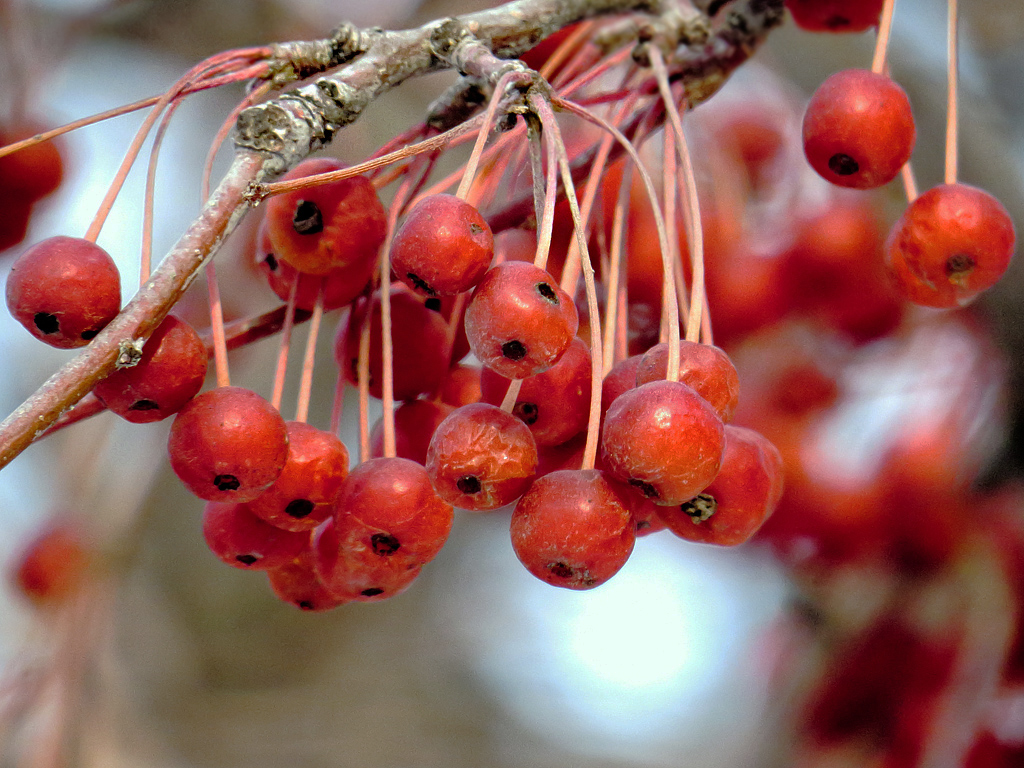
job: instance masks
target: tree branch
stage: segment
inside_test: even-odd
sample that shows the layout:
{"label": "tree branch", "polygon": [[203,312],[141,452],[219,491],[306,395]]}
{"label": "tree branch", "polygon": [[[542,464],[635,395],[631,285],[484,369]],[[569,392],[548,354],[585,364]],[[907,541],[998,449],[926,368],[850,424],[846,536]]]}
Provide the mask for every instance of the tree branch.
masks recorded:
{"label": "tree branch", "polygon": [[[591,17],[645,14],[649,23],[636,25],[637,41],[652,29],[686,35],[686,29],[701,30],[689,9],[695,7],[715,15],[710,39],[676,40],[675,56],[667,56],[675,78],[684,80],[692,104],[711,94],[782,18],[782,0],[730,0],[726,2],[690,4],[687,0],[518,0],[503,6],[459,17],[454,25],[448,19],[405,31],[360,31],[344,26],[325,50],[313,56],[295,56],[294,66],[277,79],[309,74],[319,68],[346,61],[337,72],[243,112],[238,121],[235,162],[201,213],[132,301],[80,354],[64,366],[0,425],[0,468],[6,465],[117,366],[119,359],[137,357],[137,349],[161,321],[250,206],[250,191],[256,183],[273,178],[327,144],[340,129],[357,119],[368,104],[411,77],[452,67],[435,49],[446,28],[463,29],[500,59],[515,58],[555,31]],[[277,47],[277,59],[289,60],[286,47]]]}

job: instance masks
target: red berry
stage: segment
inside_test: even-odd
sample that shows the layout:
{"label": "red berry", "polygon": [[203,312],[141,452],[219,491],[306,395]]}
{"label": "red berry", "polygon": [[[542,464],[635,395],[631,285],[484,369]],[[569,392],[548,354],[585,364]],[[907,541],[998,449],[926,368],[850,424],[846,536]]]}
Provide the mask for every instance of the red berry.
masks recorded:
{"label": "red berry", "polygon": [[785,0],[785,4],[798,26],[809,31],[836,32],[862,32],[878,26],[884,0]]}
{"label": "red berry", "polygon": [[689,386],[679,382],[655,381],[625,392],[609,408],[602,431],[602,456],[609,472],[613,477],[634,487],[641,495],[659,505],[678,505],[692,498],[710,484],[719,471],[724,451],[724,426],[709,404]]}
{"label": "red berry", "polygon": [[[34,144],[14,153],[0,158],[0,178],[6,190],[31,203],[53,193],[60,185],[63,179],[63,161],[58,144],[53,140]],[[18,126],[16,130],[0,132],[0,145],[10,144],[29,137],[43,130],[41,126],[33,124]]]}
{"label": "red berry", "polygon": [[636,374],[642,355],[633,355],[615,364],[606,374],[602,383],[602,399],[601,403],[602,419],[610,405],[623,393],[636,387]]}
{"label": "red berry", "polygon": [[[396,455],[425,465],[428,447],[437,427],[453,411],[452,407],[429,400],[417,399],[404,402],[394,412]],[[371,456],[375,458],[384,456],[383,416],[375,425],[371,433]]]}
{"label": "red berry", "polygon": [[134,423],[146,423],[162,420],[177,412],[202,389],[207,369],[207,349],[201,338],[190,325],[169,314],[146,342],[139,363],[132,367],[118,369],[95,386],[94,392],[109,410]]}
{"label": "red berry", "polygon": [[286,424],[276,409],[256,393],[239,387],[221,387],[198,395],[177,414],[171,428],[168,443],[169,456],[173,470],[190,491],[202,499],[235,503],[251,501],[269,488],[282,472],[288,454],[288,436]]}
{"label": "red berry", "polygon": [[363,292],[376,268],[376,259],[359,259],[347,266],[335,268],[323,276],[312,275],[299,272],[294,267],[276,257],[267,232],[266,219],[259,228],[255,257],[258,267],[267,280],[270,287],[281,301],[288,302],[294,282],[298,281],[295,300],[295,307],[307,311],[313,311],[323,281],[324,285],[324,311],[331,311],[348,305]]}
{"label": "red berry", "polygon": [[336,595],[326,588],[316,573],[314,562],[314,553],[308,548],[290,563],[267,571],[268,581],[273,592],[281,600],[309,612],[320,612],[330,610],[350,601]]}
{"label": "red berry", "polygon": [[395,274],[416,292],[429,296],[454,295],[473,288],[488,270],[493,257],[494,243],[490,227],[475,207],[454,195],[438,194],[423,199],[408,214],[404,222],[395,235],[390,250],[391,266]]}
{"label": "red berry", "polygon": [[5,212],[0,219],[0,253],[20,243],[26,236],[32,209],[32,203],[16,193],[0,190],[0,208]]}
{"label": "red berry", "polygon": [[489,271],[475,290],[466,311],[465,327],[472,351],[485,366],[508,378],[523,378],[540,372],[552,366],[568,347],[578,328],[578,314],[572,299],[562,290],[548,273],[528,263],[512,261],[500,264]]}
{"label": "red berry", "polygon": [[1015,248],[1015,234],[1013,222],[1003,205],[987,192],[965,184],[952,184],[932,188],[913,201],[893,228],[885,245],[886,263],[901,293],[915,303],[941,308],[962,306],[998,281],[1007,268]]}
{"label": "red berry", "polygon": [[36,605],[60,605],[75,594],[85,581],[90,564],[90,554],[79,530],[67,522],[50,524],[30,542],[17,558],[11,577],[17,588]]}
{"label": "red berry", "polygon": [[[729,422],[735,412],[739,397],[739,381],[738,374],[729,356],[719,347],[680,340],[680,363],[678,380],[690,386],[709,403],[723,422]],[[659,343],[643,355],[637,367],[636,386],[666,378],[668,363],[668,343]]]}
{"label": "red berry", "polygon": [[[586,428],[588,422],[591,391],[591,357],[587,345],[578,337],[573,339],[568,348],[555,364],[547,370],[524,379],[512,413],[523,421],[529,427],[538,446],[558,445],[569,440]],[[510,384],[509,380],[485,368],[481,380],[484,401],[497,405],[501,403]]]}
{"label": "red berry", "polygon": [[595,587],[605,582],[621,569],[631,553],[635,542],[635,528],[628,491],[599,470],[562,470],[550,473],[538,479],[517,504],[511,520],[511,539],[516,555],[533,575],[552,585],[581,590]]}
{"label": "red berry", "polygon": [[826,180],[839,186],[865,189],[878,187],[891,181],[910,158],[916,139],[916,131],[909,99],[903,89],[887,76],[866,70],[851,69],[835,73],[822,83],[809,101],[803,123],[803,139],[805,154],[812,167]]}
{"label": "red berry", "polygon": [[344,530],[346,536],[380,556],[422,565],[434,558],[446,540],[453,522],[453,507],[436,494],[424,466],[403,458],[377,458],[362,463],[351,472],[344,484],[336,506],[335,518],[339,526],[339,537]]}
{"label": "red berry", "polygon": [[119,313],[121,301],[119,272],[112,258],[102,248],[84,239],[59,236],[42,241],[25,251],[12,266],[6,285],[6,298],[9,312],[34,336],[56,348],[73,348],[85,346]]}
{"label": "red berry", "polygon": [[307,545],[309,540],[308,534],[285,530],[271,525],[255,516],[245,504],[210,502],[204,507],[203,520],[203,536],[210,550],[221,560],[232,567],[250,570],[267,570],[283,566],[293,561]]}
{"label": "red berry", "polygon": [[347,449],[337,436],[302,422],[287,422],[288,454],[282,472],[270,487],[247,505],[253,513],[270,524],[290,531],[310,531],[331,514],[343,483],[348,473],[349,457]]}
{"label": "red berry", "polygon": [[534,479],[538,461],[537,448],[529,429],[516,417],[492,405],[478,403],[460,407],[451,413],[438,427],[428,449],[426,466],[429,477],[439,496],[455,506],[469,510],[493,510],[510,503],[520,497]]}
{"label": "red berry", "polygon": [[478,402],[482,399],[482,367],[459,364],[453,366],[447,373],[439,388],[439,396],[441,401],[451,406],[456,407]]}
{"label": "red berry", "polygon": [[658,507],[658,516],[674,534],[691,541],[728,546],[742,544],[752,536],[774,510],[782,494],[783,469],[781,456],[777,448],[763,436],[753,430],[727,425],[725,429],[726,447],[721,469],[713,482],[694,498],[678,506]]}
{"label": "red berry", "polygon": [[[391,308],[393,356],[393,391],[395,400],[411,400],[422,394],[430,394],[439,386],[449,367],[446,351],[448,335],[447,324],[439,311],[430,308],[429,303],[440,303],[437,298],[423,300],[401,285],[395,285],[391,292]],[[358,385],[358,362],[360,333],[368,302],[362,301],[352,307],[349,321],[340,322],[335,342],[335,359],[351,384]],[[374,294],[370,326],[369,375],[370,394],[378,398],[382,398],[383,365],[380,294]]]}
{"label": "red berry", "polygon": [[422,570],[422,566],[402,556],[395,556],[386,538],[366,539],[365,526],[348,516],[337,520],[331,517],[315,530],[312,543],[314,568],[323,586],[337,598],[345,601],[376,602],[398,595],[409,587]]}
{"label": "red berry", "polygon": [[[320,275],[361,262],[374,262],[386,235],[387,214],[371,182],[362,175],[272,197],[266,202],[266,217],[268,232],[276,257],[304,273]],[[343,165],[332,158],[317,158],[304,161],[281,178],[288,180],[343,169]]]}

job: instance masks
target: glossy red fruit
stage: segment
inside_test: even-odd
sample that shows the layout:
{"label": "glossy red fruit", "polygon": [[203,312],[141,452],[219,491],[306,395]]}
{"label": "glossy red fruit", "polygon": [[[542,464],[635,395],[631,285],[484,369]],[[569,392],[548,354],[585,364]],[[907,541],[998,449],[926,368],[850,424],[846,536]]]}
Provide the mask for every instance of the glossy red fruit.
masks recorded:
{"label": "glossy red fruit", "polygon": [[140,362],[133,367],[117,369],[108,377],[97,384],[93,391],[110,411],[133,423],[147,423],[162,420],[176,413],[202,389],[207,370],[207,349],[201,338],[189,324],[169,314],[146,342]]}
{"label": "glossy red fruit", "polygon": [[336,268],[322,276],[302,273],[276,256],[267,232],[266,219],[259,228],[255,258],[260,271],[268,281],[268,285],[278,298],[287,303],[289,299],[293,284],[298,281],[294,306],[306,311],[313,311],[321,287],[324,282],[324,312],[347,306],[364,291],[377,266],[376,259],[360,259],[347,266]]}
{"label": "glossy red fruit", "polygon": [[411,210],[393,238],[390,253],[392,271],[415,292],[428,296],[454,295],[475,287],[489,268],[493,257],[494,243],[490,227],[475,207],[454,195],[438,194],[423,199]]}
{"label": "glossy red fruit", "polygon": [[734,546],[746,542],[772,513],[780,500],[783,488],[783,469],[781,456],[773,444],[760,434],[749,429],[727,425],[725,429],[726,447],[721,469],[713,482],[694,498],[678,506],[658,508],[658,516],[673,533],[687,540],[724,546]]}
{"label": "glossy red fruit", "polygon": [[538,478],[516,506],[511,522],[512,544],[518,558],[534,576],[552,585],[580,590],[596,587],[608,580],[626,563],[635,543],[635,526],[631,511],[631,500],[628,491],[599,470],[560,470]]}
{"label": "glossy red fruit", "polygon": [[423,566],[403,556],[394,556],[397,551],[389,546],[390,542],[382,538],[366,540],[365,526],[350,517],[343,517],[338,520],[330,517],[315,530],[312,541],[313,561],[316,574],[326,589],[343,601],[376,602],[395,596],[405,591],[420,574]]}
{"label": "glossy red fruit", "polygon": [[643,355],[633,355],[615,364],[605,375],[602,385],[602,399],[601,403],[602,419],[610,406],[620,395],[636,386],[636,373]]}
{"label": "glossy red fruit", "polygon": [[884,0],[785,0],[785,5],[798,26],[808,31],[829,32],[862,32],[878,26]]}
{"label": "glossy red fruit", "polygon": [[[591,391],[591,357],[587,345],[578,337],[573,339],[566,351],[552,367],[547,370],[524,379],[512,413],[519,418],[529,427],[538,446],[551,446],[566,442],[585,429],[588,422]],[[488,369],[484,369],[481,379],[483,399],[494,405],[500,405],[510,384],[509,380]]]}
{"label": "glossy red fruit", "polygon": [[23,241],[27,233],[32,210],[32,203],[15,194],[0,190],[0,209],[4,210],[4,214],[0,219],[0,253],[1,253]]}
{"label": "glossy red fruit", "polygon": [[[424,467],[410,460],[399,458],[378,458],[366,461],[354,468],[345,482],[337,503],[335,515],[340,537],[343,531],[353,545],[357,541],[380,556],[422,565],[435,557],[448,537],[453,521],[453,507],[435,492]],[[349,525],[348,520],[354,521],[355,527]]]}
{"label": "glossy red fruit", "polygon": [[247,505],[254,514],[274,526],[293,531],[310,531],[331,514],[348,472],[349,458],[347,449],[337,436],[302,422],[287,422],[288,454],[282,472],[270,487]]}
{"label": "glossy red fruit", "polygon": [[[422,394],[431,394],[439,386],[449,367],[446,351],[448,335],[447,324],[439,310],[431,309],[428,303],[439,302],[437,298],[425,301],[403,286],[393,286],[391,293],[391,306],[393,357],[393,390],[395,400],[411,400]],[[335,342],[335,358],[350,384],[358,385],[358,361],[360,332],[368,301],[361,301],[352,307],[347,318],[340,322]],[[370,318],[369,380],[370,392],[374,397],[381,398],[383,381],[383,359],[380,298],[378,293],[373,296],[373,306]]]}
{"label": "glossy red fruit", "polygon": [[514,416],[492,405],[478,403],[460,407],[451,413],[437,428],[427,453],[426,470],[439,496],[456,507],[476,511],[496,509],[512,502],[521,496],[533,481],[538,463],[537,447],[528,427]]}
{"label": "glossy red fruit", "polygon": [[119,272],[113,260],[105,250],[85,239],[57,236],[40,242],[25,251],[13,264],[6,285],[6,300],[9,311],[33,336],[57,348],[75,348],[87,345],[120,311],[121,297]]}
{"label": "glossy red fruit", "polygon": [[803,140],[806,157],[813,168],[826,180],[839,186],[863,189],[878,187],[893,180],[911,156],[916,138],[916,130],[909,100],[903,89],[888,77],[868,70],[851,69],[835,73],[821,84],[809,101],[803,123]]}
{"label": "glossy red fruit", "polygon": [[[268,232],[276,257],[303,273],[321,275],[359,262],[374,261],[386,235],[388,216],[370,181],[361,175],[346,179],[272,197],[266,203],[266,217]],[[283,176],[282,181],[343,169],[339,161],[329,158],[307,159]]]}
{"label": "glossy red fruit", "polygon": [[[409,459],[425,466],[428,447],[437,428],[453,410],[451,406],[423,399],[405,401],[394,412],[395,436],[395,452],[398,457]],[[383,416],[375,425],[371,433],[371,457],[376,458],[384,457]]]}
{"label": "glossy red fruit", "polygon": [[566,350],[576,333],[579,321],[574,303],[547,272],[525,262],[503,262],[489,271],[475,290],[466,311],[465,328],[472,351],[485,366],[508,378],[524,378],[550,368]]}
{"label": "glossy red fruit", "polygon": [[312,548],[308,546],[299,556],[287,564],[267,571],[269,584],[275,595],[281,600],[307,612],[323,612],[345,604],[350,601],[338,596],[327,589],[316,573]]}
{"label": "glossy red fruit", "polygon": [[482,372],[482,367],[459,364],[454,366],[449,370],[441,384],[438,394],[442,402],[453,407],[458,407],[472,403],[479,402],[482,398],[482,386],[481,382]]}
{"label": "glossy red fruit", "polygon": [[11,579],[15,587],[32,602],[40,606],[54,606],[61,605],[78,592],[87,578],[91,560],[89,550],[80,532],[73,524],[66,522],[55,522],[47,525],[22,551],[15,559]]}
{"label": "glossy red fruit", "polygon": [[963,306],[997,282],[1007,269],[1015,248],[1015,229],[1009,214],[999,201],[985,191],[966,184],[952,184],[932,188],[913,201],[893,228],[885,246],[885,261],[898,289],[910,301],[930,307],[945,308]]}
{"label": "glossy red fruit", "polygon": [[640,386],[621,395],[608,410],[601,435],[601,454],[610,475],[631,486],[644,497],[659,505],[678,505],[694,497],[710,484],[719,471],[724,453],[724,426],[709,404],[689,386],[679,382],[657,381]]}
{"label": "glossy red fruit", "polygon": [[[738,374],[729,356],[716,346],[681,340],[679,344],[680,360],[678,380],[690,386],[709,403],[724,423],[731,421],[739,400],[739,381]],[[664,379],[667,375],[669,347],[667,343],[658,343],[642,356],[637,366],[636,386]]]}
{"label": "glossy red fruit", "polygon": [[249,570],[267,570],[284,566],[297,558],[310,541],[308,534],[285,530],[271,525],[255,516],[246,504],[208,502],[203,511],[203,536],[210,550],[222,561],[232,567]]}
{"label": "glossy red fruit", "polygon": [[288,455],[288,439],[285,421],[271,404],[253,391],[237,387],[221,387],[198,395],[177,414],[170,430],[168,449],[172,469],[191,492],[202,499],[235,503],[252,501],[272,485],[281,473]]}

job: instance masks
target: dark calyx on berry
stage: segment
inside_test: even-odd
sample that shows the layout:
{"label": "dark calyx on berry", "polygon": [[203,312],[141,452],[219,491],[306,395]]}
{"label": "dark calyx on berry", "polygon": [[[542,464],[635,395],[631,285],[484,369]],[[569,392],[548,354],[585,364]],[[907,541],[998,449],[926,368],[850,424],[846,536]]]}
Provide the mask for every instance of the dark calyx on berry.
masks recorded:
{"label": "dark calyx on berry", "polygon": [[559,299],[552,286],[545,282],[541,282],[536,285],[537,292],[545,299],[551,303],[556,305],[559,303]]}
{"label": "dark calyx on berry", "polygon": [[217,489],[223,491],[230,491],[237,490],[240,486],[240,482],[234,475],[226,474],[216,475],[214,480],[214,484]]}
{"label": "dark calyx on berry", "polygon": [[526,425],[532,425],[536,423],[539,417],[539,409],[537,405],[533,403],[523,402],[517,402],[513,408],[513,414],[520,418]]}
{"label": "dark calyx on berry", "polygon": [[701,493],[691,500],[680,505],[681,511],[690,517],[695,524],[708,520],[715,512],[718,506],[717,501],[714,496],[706,493]]}
{"label": "dark calyx on berry", "polygon": [[508,359],[514,361],[522,360],[526,356],[527,350],[525,345],[520,340],[513,340],[503,343],[501,347],[503,356]]}
{"label": "dark calyx on berry", "polygon": [[297,233],[305,235],[310,235],[317,234],[323,231],[323,216],[321,210],[314,202],[310,201],[302,200],[297,205],[294,213],[292,223],[294,228]]}
{"label": "dark calyx on berry", "polygon": [[388,534],[379,533],[371,536],[371,545],[375,553],[382,556],[387,556],[396,552],[401,546],[399,540],[395,537]]}
{"label": "dark calyx on berry", "polygon": [[410,282],[412,282],[416,288],[429,296],[434,297],[437,293],[427,282],[414,273],[408,272],[406,275]]}
{"label": "dark calyx on berry", "polygon": [[639,490],[639,491],[645,498],[652,499],[657,499],[659,496],[657,489],[651,484],[635,478],[628,480],[629,485]]}
{"label": "dark calyx on berry", "polygon": [[287,504],[285,508],[285,512],[292,517],[297,518],[303,518],[307,516],[313,511],[315,505],[310,499],[295,499]]}
{"label": "dark calyx on berry", "polygon": [[848,176],[859,172],[859,165],[857,161],[849,155],[841,153],[837,153],[830,158],[828,162],[828,167],[835,173],[841,176]]}
{"label": "dark calyx on berry", "polygon": [[33,320],[35,325],[41,333],[46,334],[57,333],[60,329],[59,320],[55,315],[48,313],[40,312],[35,314]]}
{"label": "dark calyx on berry", "polygon": [[482,485],[480,479],[475,476],[468,475],[457,479],[456,484],[458,490],[467,494],[478,494],[482,489]]}

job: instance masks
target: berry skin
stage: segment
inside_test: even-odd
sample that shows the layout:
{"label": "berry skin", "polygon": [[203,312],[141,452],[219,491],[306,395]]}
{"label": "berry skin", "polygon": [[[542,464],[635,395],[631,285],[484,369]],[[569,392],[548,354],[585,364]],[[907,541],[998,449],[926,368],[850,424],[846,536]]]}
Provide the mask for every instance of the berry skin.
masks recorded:
{"label": "berry skin", "polygon": [[[454,409],[450,406],[429,400],[417,399],[404,402],[394,412],[396,455],[425,465],[428,447],[437,427]],[[375,458],[384,457],[383,416],[375,425],[371,433],[371,456]]]}
{"label": "berry skin", "polygon": [[862,32],[878,26],[884,0],[785,0],[785,5],[799,27],[808,31],[841,33],[846,32]]}
{"label": "berry skin", "polygon": [[308,534],[285,530],[271,525],[255,516],[246,504],[208,502],[203,511],[203,534],[208,547],[221,561],[233,567],[248,570],[267,570],[284,566],[298,557],[309,542]]}
{"label": "berry skin", "polygon": [[410,212],[394,237],[390,253],[392,271],[415,292],[428,296],[454,295],[475,287],[487,271],[493,258],[494,242],[490,227],[475,207],[453,195],[437,194],[423,199]]}
{"label": "berry skin", "polygon": [[288,432],[284,420],[271,404],[252,391],[237,387],[221,387],[198,395],[177,414],[170,430],[168,449],[172,469],[192,493],[205,500],[238,503],[252,501],[273,484],[283,470],[288,452]]}
{"label": "berry skin", "polygon": [[[678,380],[690,386],[709,403],[723,422],[728,424],[735,412],[739,397],[739,380],[737,371],[727,354],[718,347],[682,340],[680,344],[680,363]],[[658,343],[642,356],[637,368],[636,382],[637,386],[666,378],[668,365],[668,343]]]}
{"label": "berry skin", "polygon": [[295,300],[296,308],[307,311],[313,311],[320,290],[321,282],[325,280],[324,293],[324,311],[331,311],[348,305],[362,293],[376,268],[376,259],[360,259],[347,266],[337,268],[320,277],[299,272],[293,267],[275,256],[264,219],[258,232],[255,256],[258,268],[267,280],[270,288],[281,301],[287,302],[294,282],[298,281]]}
{"label": "berry skin", "polygon": [[207,370],[207,350],[200,337],[188,323],[169,314],[144,345],[141,361],[135,366],[116,370],[94,388],[94,392],[108,409],[130,422],[147,423],[162,420],[176,413],[202,389]]}
{"label": "berry skin", "polygon": [[423,565],[435,557],[448,537],[453,521],[453,507],[437,495],[423,466],[405,458],[377,458],[362,463],[354,469],[344,483],[335,511],[339,537],[353,546],[367,547],[379,556],[407,562],[414,565]]}
{"label": "berry skin", "polygon": [[[62,182],[64,169],[60,148],[56,142],[52,140],[32,145],[12,154],[0,158],[0,177],[7,192],[30,203],[34,202],[55,192]],[[41,126],[34,124],[24,124],[11,131],[0,131],[0,146],[14,143],[46,130]]]}
{"label": "berry skin", "polygon": [[608,410],[602,432],[602,456],[609,473],[616,479],[633,486],[641,495],[659,505],[674,506],[690,500],[710,484],[719,471],[724,451],[724,426],[708,402],[686,384],[662,380],[648,383],[620,395]]}
{"label": "berry skin", "polygon": [[[523,421],[529,427],[538,446],[553,446],[566,442],[584,430],[588,422],[591,391],[591,358],[588,346],[577,336],[556,363],[547,370],[524,379],[512,413]],[[499,406],[511,382],[488,369],[484,369],[481,379],[483,397],[486,402]]]}
{"label": "berry skin", "polygon": [[330,515],[348,473],[349,457],[347,449],[337,436],[302,422],[287,422],[288,444],[288,456],[281,473],[272,485],[248,505],[254,514],[272,525],[291,531],[310,531]]}
{"label": "berry skin", "polygon": [[329,591],[320,580],[316,573],[312,549],[308,546],[299,556],[285,565],[266,571],[271,589],[279,599],[307,612],[323,612],[345,604],[350,601],[340,597]]}
{"label": "berry skin", "polygon": [[[364,177],[358,176],[272,197],[266,202],[266,218],[269,236],[276,256],[300,272],[316,275],[325,275],[335,269],[346,267],[358,262],[374,261],[386,235],[387,214],[370,181]],[[282,181],[343,169],[343,164],[331,158],[307,159],[283,176]]]}
{"label": "berry skin", "polygon": [[631,511],[632,500],[627,490],[599,470],[558,470],[539,478],[517,504],[511,519],[511,540],[517,557],[534,576],[552,585],[577,590],[591,589],[605,582],[622,568],[632,551],[635,543],[635,525]]}
{"label": "berry skin", "polygon": [[422,566],[405,557],[395,555],[398,550],[389,549],[387,539],[366,540],[364,526],[349,516],[340,519],[329,518],[315,530],[312,540],[313,561],[316,575],[327,590],[338,599],[345,601],[376,602],[398,595],[410,586],[422,570]]}
{"label": "berry skin", "polygon": [[[441,312],[430,308],[431,302],[440,302],[435,298],[425,301],[401,285],[395,285],[391,292],[391,308],[393,355],[393,392],[395,400],[410,400],[437,389],[449,368],[447,354],[447,324]],[[358,369],[359,339],[367,302],[361,300],[350,309],[352,321],[340,321],[335,342],[335,360],[353,387],[358,385]],[[380,294],[374,294],[370,320],[369,381],[370,393],[379,400],[382,396],[383,374],[383,360]]]}
{"label": "berry skin", "polygon": [[678,506],[657,508],[657,514],[665,525],[679,537],[696,542],[729,546],[739,545],[749,540],[777,506],[782,492],[783,469],[781,456],[777,448],[763,436],[753,430],[727,425],[725,429],[726,447],[721,469],[714,481],[696,497]]}
{"label": "berry skin", "polygon": [[909,100],[902,88],[886,76],[866,70],[851,69],[835,73],[821,84],[808,103],[803,123],[803,140],[806,157],[813,168],[825,179],[835,185],[860,189],[876,188],[890,182],[910,158],[916,139],[916,130]]}
{"label": "berry skin", "polygon": [[15,262],[7,279],[6,298],[9,311],[33,336],[55,347],[68,349],[86,346],[118,313],[121,305],[120,276],[113,259],[100,247],[84,239],[58,236],[40,242],[28,249]]}
{"label": "berry skin", "polygon": [[55,606],[63,604],[77,592],[87,577],[91,557],[79,530],[69,523],[58,523],[49,525],[29,543],[16,560],[11,579],[16,587],[37,606]]}
{"label": "berry skin", "polygon": [[534,479],[538,462],[537,446],[528,427],[516,417],[492,405],[478,403],[464,406],[455,410],[438,426],[427,452],[426,470],[439,496],[456,507],[472,511],[493,510],[510,503],[521,496]]}
{"label": "berry skin", "polygon": [[507,378],[524,378],[541,372],[552,366],[566,350],[578,330],[579,317],[572,299],[558,287],[551,275],[529,263],[512,261],[500,264],[490,270],[475,290],[465,313],[465,329],[472,351],[485,366]]}
{"label": "berry skin", "polygon": [[950,308],[964,305],[998,281],[1007,269],[1015,248],[1014,223],[1001,203],[985,191],[965,184],[951,184],[932,188],[913,201],[893,228],[885,246],[885,261],[899,291],[911,301],[930,307]]}

